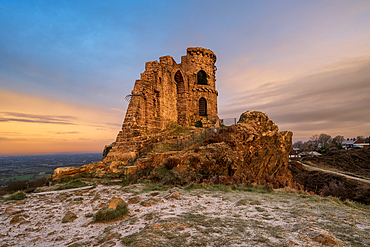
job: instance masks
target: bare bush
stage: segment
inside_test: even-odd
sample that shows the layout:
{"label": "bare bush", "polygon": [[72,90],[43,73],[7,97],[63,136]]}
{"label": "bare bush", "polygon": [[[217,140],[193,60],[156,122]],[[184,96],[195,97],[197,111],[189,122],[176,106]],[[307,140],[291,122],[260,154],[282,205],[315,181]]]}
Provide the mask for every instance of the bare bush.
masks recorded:
{"label": "bare bush", "polygon": [[328,183],[330,184],[325,185],[322,189],[322,191],[321,191],[324,196],[332,196],[337,197],[343,199],[343,195],[344,197],[346,193],[346,189],[343,183],[339,181],[335,180],[333,180]]}

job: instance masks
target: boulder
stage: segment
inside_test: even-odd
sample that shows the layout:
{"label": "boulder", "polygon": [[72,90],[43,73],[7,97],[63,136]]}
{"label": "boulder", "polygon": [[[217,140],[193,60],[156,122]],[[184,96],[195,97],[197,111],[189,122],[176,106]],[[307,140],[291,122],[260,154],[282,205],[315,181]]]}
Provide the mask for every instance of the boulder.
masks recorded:
{"label": "boulder", "polygon": [[141,203],[139,204],[145,207],[149,207],[155,204],[155,201],[154,200],[150,198],[150,199],[139,202]]}
{"label": "boulder", "polygon": [[62,223],[66,223],[71,222],[78,218],[76,214],[70,211],[68,211],[65,215],[62,220]]}
{"label": "boulder", "polygon": [[119,208],[121,204],[121,208],[123,206],[125,202],[120,198],[115,198],[111,200],[107,207],[107,209],[111,209],[116,210],[118,206]]}
{"label": "boulder", "polygon": [[319,243],[326,246],[340,246],[338,247],[344,246],[344,245],[343,241],[340,240],[334,236],[334,235],[327,231],[316,227],[310,227],[306,230],[308,230],[307,234],[309,238],[315,242]]}
{"label": "boulder", "polygon": [[20,213],[24,211],[25,210],[21,210],[12,206],[10,206],[6,208],[4,214],[8,215],[12,215]]}
{"label": "boulder", "polygon": [[110,201],[110,202],[107,207],[105,207],[99,210],[95,215],[95,222],[101,222],[114,220],[122,217],[123,216],[128,214],[128,206],[126,202],[125,202],[120,198],[115,198]]}
{"label": "boulder", "polygon": [[170,195],[165,198],[167,199],[173,199],[180,200],[181,198],[181,194],[177,191],[174,192],[170,194]]}
{"label": "boulder", "polygon": [[27,216],[20,215],[16,215],[11,219],[10,224],[15,224],[25,220],[25,217]]}
{"label": "boulder", "polygon": [[80,173],[81,169],[76,167],[59,167],[61,168],[56,168],[53,172],[51,176],[51,179],[54,180],[59,180],[59,179],[73,176],[79,173]]}
{"label": "boulder", "polygon": [[142,199],[140,196],[136,196],[129,198],[128,201],[129,204],[135,204],[139,203]]}

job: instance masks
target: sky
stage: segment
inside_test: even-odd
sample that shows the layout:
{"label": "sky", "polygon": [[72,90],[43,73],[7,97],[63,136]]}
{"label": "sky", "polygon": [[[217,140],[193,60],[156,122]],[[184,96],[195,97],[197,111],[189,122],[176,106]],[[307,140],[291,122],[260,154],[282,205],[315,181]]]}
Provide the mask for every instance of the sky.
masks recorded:
{"label": "sky", "polygon": [[178,63],[188,47],[203,47],[213,50],[217,57],[216,87],[218,91],[218,109],[220,118],[239,118],[240,114],[248,110],[264,111],[281,129],[293,131],[293,141],[306,140],[315,134],[343,135],[346,139],[370,134],[370,0],[350,0],[302,1],[298,0],[224,1],[217,0],[187,1],[145,1],[45,0],[0,0],[0,155],[13,155],[75,152],[102,152],[104,146],[114,141],[123,121],[128,104],[124,97],[132,91],[135,81],[145,69],[145,62],[157,60],[162,56],[171,55]]}

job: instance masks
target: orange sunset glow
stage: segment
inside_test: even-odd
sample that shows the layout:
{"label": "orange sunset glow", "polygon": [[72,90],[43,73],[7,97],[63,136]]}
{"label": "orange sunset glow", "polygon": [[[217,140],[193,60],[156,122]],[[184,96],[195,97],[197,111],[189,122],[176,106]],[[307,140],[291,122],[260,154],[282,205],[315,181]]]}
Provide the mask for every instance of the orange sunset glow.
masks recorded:
{"label": "orange sunset glow", "polygon": [[314,134],[342,135],[346,138],[370,135],[370,1],[359,1],[172,1],[94,1],[90,2],[70,1],[0,1],[0,155],[97,152],[102,152],[104,146],[112,143],[121,127],[128,104],[125,98],[131,91],[136,80],[144,70],[145,62],[156,60],[162,56],[171,55],[178,63],[188,47],[203,47],[213,50],[217,57],[216,85],[218,92],[218,109],[220,118],[236,118],[249,109],[265,112],[282,129],[294,132],[293,141],[306,140]]}
{"label": "orange sunset glow", "polygon": [[74,152],[100,152],[105,144],[112,143],[119,129],[120,125],[114,123],[122,121],[122,116],[124,112],[118,109],[109,109],[107,110],[79,105],[74,105],[45,98],[9,92],[0,92],[0,99],[1,105],[6,111],[1,111],[0,116],[2,120],[1,125],[1,136],[0,146],[1,154],[24,154],[47,153]]}

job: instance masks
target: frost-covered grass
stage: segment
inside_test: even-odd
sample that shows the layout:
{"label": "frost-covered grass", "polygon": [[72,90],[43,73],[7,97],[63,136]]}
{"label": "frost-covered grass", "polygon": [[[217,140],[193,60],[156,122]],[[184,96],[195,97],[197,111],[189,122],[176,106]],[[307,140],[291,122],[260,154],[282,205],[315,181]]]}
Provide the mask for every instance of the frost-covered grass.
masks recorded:
{"label": "frost-covered grass", "polygon": [[[0,201],[0,241],[3,245],[16,246],[165,246],[294,246],[322,246],[316,241],[318,236],[329,236],[341,246],[366,246],[370,244],[370,208],[350,201],[345,202],[329,197],[325,198],[287,189],[281,189],[270,192],[258,187],[253,188],[228,186],[194,185],[184,188],[169,187],[153,184],[135,184],[130,186],[112,185],[100,185],[89,189],[69,191],[55,191],[49,194],[30,194],[24,200]],[[103,223],[95,223],[93,217],[99,210],[107,206],[112,198],[121,198],[126,202],[134,196],[141,198],[136,204],[128,204],[128,215],[115,221]],[[66,212],[73,212],[78,217],[69,223],[61,223]],[[181,194],[179,199],[171,199],[167,197],[176,191]]]}

